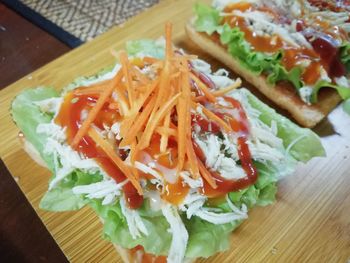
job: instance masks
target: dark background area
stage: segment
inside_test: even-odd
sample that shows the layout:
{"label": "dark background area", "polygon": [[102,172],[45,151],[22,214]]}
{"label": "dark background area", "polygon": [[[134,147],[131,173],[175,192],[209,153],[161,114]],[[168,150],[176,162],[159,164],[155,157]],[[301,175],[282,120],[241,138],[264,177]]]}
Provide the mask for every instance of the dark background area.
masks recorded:
{"label": "dark background area", "polygon": [[[68,262],[65,256],[49,233],[7,169],[2,160],[0,158],[0,262]],[[0,90],[70,50],[70,48],[47,33],[22,17],[7,7],[0,0]]]}

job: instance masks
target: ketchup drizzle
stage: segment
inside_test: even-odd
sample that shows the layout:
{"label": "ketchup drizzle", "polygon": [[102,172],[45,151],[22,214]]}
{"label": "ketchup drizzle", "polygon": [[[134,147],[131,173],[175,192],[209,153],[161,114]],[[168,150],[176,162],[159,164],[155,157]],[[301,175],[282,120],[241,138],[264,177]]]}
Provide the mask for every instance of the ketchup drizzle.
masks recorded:
{"label": "ketchup drizzle", "polygon": [[[216,172],[211,171],[211,176],[215,179],[217,187],[215,190],[209,184],[204,181],[203,193],[209,197],[218,197],[223,195],[229,192],[236,191],[247,187],[255,183],[258,177],[258,173],[253,163],[248,145],[247,144],[247,138],[249,134],[249,127],[247,117],[244,110],[241,105],[238,101],[230,97],[224,97],[225,100],[229,102],[232,106],[232,108],[238,110],[239,119],[235,119],[231,116],[226,115],[222,113],[216,113],[218,116],[224,119],[228,119],[234,132],[238,132],[239,136],[237,140],[238,148],[237,150],[241,165],[247,176],[243,178],[236,180],[227,180],[221,176]],[[193,142],[194,149],[198,158],[204,163],[206,158],[203,152],[194,140]],[[200,127],[204,127],[203,132],[207,131],[206,127],[210,126],[209,125],[209,121],[203,118],[196,122],[199,118],[193,118],[194,125],[199,123]]]}
{"label": "ketchup drizzle", "polygon": [[[70,92],[65,97],[59,113],[55,120],[61,127],[66,127],[66,131],[68,143],[71,143],[81,124],[81,115],[84,110],[90,110],[97,99],[93,97],[84,95],[74,96],[74,92]],[[109,158],[95,143],[89,136],[84,136],[80,142],[76,150],[88,158],[94,158],[96,162],[100,165],[102,169],[118,183],[121,183],[127,179],[125,175],[120,170]],[[127,204],[132,209],[137,209],[143,204],[143,197],[140,195],[132,184],[129,182],[123,186],[123,190]],[[117,118],[117,114],[115,110],[111,110],[105,107],[101,111],[98,120],[96,120],[94,124],[99,128],[103,128],[103,123],[111,124],[111,118]]]}

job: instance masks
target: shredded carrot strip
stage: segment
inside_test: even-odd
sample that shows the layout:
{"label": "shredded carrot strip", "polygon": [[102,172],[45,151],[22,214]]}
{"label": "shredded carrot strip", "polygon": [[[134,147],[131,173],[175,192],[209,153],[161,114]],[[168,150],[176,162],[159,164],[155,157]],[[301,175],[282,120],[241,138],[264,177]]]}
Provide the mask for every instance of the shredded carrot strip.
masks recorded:
{"label": "shredded carrot strip", "polygon": [[185,127],[186,123],[186,117],[185,113],[186,103],[184,98],[180,97],[176,108],[177,112],[178,120],[177,130],[178,134],[178,160],[177,171],[181,171],[183,167],[185,159],[186,147],[186,131]]}
{"label": "shredded carrot strip", "polygon": [[140,144],[139,145],[141,150],[149,146],[152,135],[154,130],[159,122],[160,122],[167,112],[171,110],[175,105],[181,93],[178,93],[163,105],[155,115],[153,119],[150,119],[142,136],[140,140]]}
{"label": "shredded carrot strip", "polygon": [[127,133],[129,133],[130,128],[133,124],[138,115],[141,108],[154,90],[157,85],[159,82],[160,81],[156,80],[147,87],[146,91],[143,97],[139,98],[135,104],[134,102],[134,107],[130,110],[126,117],[121,126],[121,134],[123,138]]}
{"label": "shredded carrot strip", "polygon": [[191,77],[195,82],[200,89],[204,94],[210,102],[214,102],[216,101],[216,97],[215,97],[204,83],[197,77],[192,73],[191,72]]}
{"label": "shredded carrot strip", "polygon": [[165,26],[165,35],[166,49],[165,60],[168,61],[169,61],[172,56],[173,52],[172,45],[171,36],[172,28],[172,24],[169,22],[167,22]]}
{"label": "shredded carrot strip", "polygon": [[206,168],[204,164],[203,164],[199,158],[197,158],[199,169],[201,175],[208,183],[213,189],[216,189],[217,187],[217,185],[215,181],[210,173]]}
{"label": "shredded carrot strip", "polygon": [[194,107],[195,109],[198,105],[199,106],[201,107],[203,112],[206,116],[208,118],[220,125],[226,132],[231,132],[232,130],[230,126],[223,120],[214,113],[211,111],[202,106],[201,104],[197,103],[195,107]]}
{"label": "shredded carrot strip", "polygon": [[[169,137],[177,142],[177,171],[190,170],[194,179],[201,177],[213,188],[218,188],[215,179],[202,162],[196,155],[192,141],[191,108],[202,107],[202,111],[209,120],[215,122],[227,132],[231,132],[232,128],[224,119],[220,118],[218,114],[198,103],[203,101],[216,102],[216,97],[224,95],[241,85],[241,80],[237,79],[233,84],[220,90],[211,90],[199,77],[192,73],[189,67],[189,60],[198,57],[174,52],[171,40],[172,25],[168,22],[165,26],[165,60],[160,60],[155,58],[147,57],[140,59],[129,60],[125,51],[119,53],[121,68],[114,79],[96,84],[89,87],[76,89],[74,94],[83,95],[93,95],[98,97],[96,104],[91,110],[82,125],[73,139],[72,146],[76,147],[86,133],[94,140],[127,177],[141,195],[142,189],[139,180],[139,174],[138,170],[125,164],[114,150],[114,146],[105,140],[92,125],[104,104],[108,103],[109,109],[118,110],[122,118],[120,125],[120,134],[122,138],[119,147],[130,146],[130,159],[132,166],[144,149],[150,146],[154,134],[160,134],[160,154],[165,153],[169,146]],[[145,66],[151,67],[157,77],[155,80],[145,75],[138,69]],[[194,81],[203,96],[196,96],[195,92],[191,92],[191,85],[190,81]],[[172,120],[172,115],[175,111],[178,119]],[[114,91],[117,97],[110,98]],[[114,51],[113,55],[117,56]]]}
{"label": "shredded carrot strip", "polygon": [[121,51],[119,55],[121,66],[122,64],[122,69],[125,79],[128,95],[129,102],[131,107],[133,106],[135,95],[134,97],[134,92],[132,84],[131,76],[130,71],[130,63],[129,63],[127,55],[125,51]]}
{"label": "shredded carrot strip", "polygon": [[119,105],[117,102],[113,102],[109,104],[108,108],[112,110],[116,110],[119,109],[120,106]]}
{"label": "shredded carrot strip", "polygon": [[154,130],[161,135],[166,135],[167,137],[174,136],[172,137],[177,137],[178,135],[177,130],[172,128],[166,127],[158,127]]}
{"label": "shredded carrot strip", "polygon": [[152,116],[153,116],[160,106],[166,100],[165,98],[167,94],[167,89],[165,88],[170,86],[170,78],[169,74],[170,70],[170,66],[169,63],[165,63],[165,65],[161,73],[160,77],[160,81],[158,86],[158,90],[155,107],[154,108]]}
{"label": "shredded carrot strip", "polygon": [[103,88],[105,87],[102,86],[98,88],[96,88],[94,87],[93,89],[87,88],[80,89],[80,88],[74,91],[74,95],[99,95],[103,92]]}
{"label": "shredded carrot strip", "polygon": [[[169,138],[168,134],[162,134],[161,138],[160,147],[160,152],[162,153],[166,152],[167,147],[168,143],[168,136]],[[164,119],[163,127],[168,128],[170,123],[170,119],[171,111],[169,111],[166,115]]]}
{"label": "shredded carrot strip", "polygon": [[[177,106],[178,114],[178,165],[177,170],[180,171],[182,170],[185,160],[186,148],[186,144],[191,143],[191,131],[190,108],[190,102],[191,98],[190,94],[189,77],[188,67],[187,66],[183,68],[181,76],[181,85],[183,94],[179,100],[178,107]],[[187,65],[187,61],[182,61]]]}
{"label": "shredded carrot strip", "polygon": [[122,116],[123,115],[127,115],[129,111],[129,105],[128,101],[125,96],[123,91],[119,89],[121,88],[119,87],[118,86],[115,90],[116,93],[118,98],[118,102],[120,106],[119,110]]}
{"label": "shredded carrot strip", "polygon": [[91,85],[87,87],[80,87],[76,89],[74,89],[74,95],[83,95],[98,94],[102,93],[107,86],[111,83],[112,79],[108,79]]}
{"label": "shredded carrot strip", "polygon": [[130,181],[136,189],[140,195],[144,195],[143,194],[142,188],[138,180],[136,179],[134,174],[132,170],[122,161],[113,148],[113,146],[108,143],[96,130],[95,128],[91,127],[88,131],[88,135],[94,140],[96,144],[102,148],[102,149],[113,162],[123,173]]}
{"label": "shredded carrot strip", "polygon": [[160,62],[160,60],[156,58],[152,57],[145,56],[143,59],[144,62],[148,64],[153,64],[157,62]]}
{"label": "shredded carrot strip", "polygon": [[131,127],[123,139],[120,144],[120,147],[124,147],[130,144],[134,139],[148,120],[150,114],[155,104],[155,98],[153,97],[149,103],[146,106],[142,112],[134,122],[133,126]]}
{"label": "shredded carrot strip", "polygon": [[193,147],[192,143],[187,142],[186,145],[186,154],[188,158],[188,161],[190,165],[193,176],[195,179],[199,178],[200,174],[199,172],[198,161],[195,153]]}
{"label": "shredded carrot strip", "polygon": [[122,73],[123,72],[119,71],[110,84],[103,92],[97,101],[95,105],[90,111],[86,119],[74,137],[72,142],[71,144],[72,148],[76,148],[83,137],[87,132],[90,126],[93,122],[102,108],[107,99],[110,97],[117,84],[121,81],[122,77]]}
{"label": "shredded carrot strip", "polygon": [[130,145],[130,159],[132,164],[134,164],[136,160],[138,153],[136,150],[137,150],[136,147],[136,141],[134,140]]}
{"label": "shredded carrot strip", "polygon": [[154,81],[151,84],[147,85],[146,89],[143,95],[139,98],[135,104],[133,109],[130,110],[130,114],[134,114],[138,112],[145,103],[148,98],[149,100],[149,96],[152,94],[159,83],[159,81],[158,79]]}
{"label": "shredded carrot strip", "polygon": [[217,97],[218,96],[222,96],[227,93],[237,88],[241,85],[242,82],[241,79],[238,78],[234,83],[227,87],[219,90],[213,91],[212,94]]}
{"label": "shredded carrot strip", "polygon": [[123,121],[121,122],[120,129],[120,133],[121,137],[125,137],[128,132],[130,128],[133,124],[136,117],[137,117],[138,113],[137,113],[132,116],[125,117]]}
{"label": "shredded carrot strip", "polygon": [[207,102],[207,100],[205,96],[196,96],[198,97],[193,97],[192,100],[196,102]]}
{"label": "shredded carrot strip", "polygon": [[[162,153],[166,152],[166,151],[168,144],[168,134],[163,134],[161,135],[160,146],[160,152]],[[170,124],[171,110],[165,115],[163,126],[163,127],[168,128]],[[167,99],[172,97],[174,88],[171,84],[170,87],[170,91],[167,97]]]}
{"label": "shredded carrot strip", "polygon": [[149,83],[150,81],[150,79],[148,78],[139,71],[136,67],[132,67],[132,72],[140,82],[143,85],[145,85]]}

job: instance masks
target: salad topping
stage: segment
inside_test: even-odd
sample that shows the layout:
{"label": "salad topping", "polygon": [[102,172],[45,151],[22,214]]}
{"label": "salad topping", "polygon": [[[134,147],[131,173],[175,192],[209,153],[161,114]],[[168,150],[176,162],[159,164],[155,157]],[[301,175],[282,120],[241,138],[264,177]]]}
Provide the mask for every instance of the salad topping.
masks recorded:
{"label": "salad topping", "polygon": [[350,67],[350,49],[349,34],[350,30],[349,13],[345,10],[346,4],[340,2],[337,8],[318,7],[313,1],[309,2],[305,0],[301,1],[277,0],[272,1],[256,0],[229,1],[218,0],[213,2],[213,8],[198,4],[196,8],[197,16],[195,23],[196,31],[208,33],[213,40],[224,46],[233,57],[237,59],[249,70],[267,76],[267,81],[271,84],[281,81],[285,81],[294,87],[303,101],[308,104],[317,103],[317,96],[321,87],[335,88],[343,99],[350,99],[350,85],[349,81]]}
{"label": "salad topping", "polygon": [[[205,182],[203,193],[216,191],[222,195],[228,192],[244,188],[256,181],[257,175],[246,140],[249,130],[246,114],[238,101],[232,98],[224,97],[225,107],[216,101],[218,97],[240,86],[240,79],[222,90],[216,90],[215,85],[209,77],[195,69],[189,60],[192,57],[173,51],[170,40],[170,26],[167,25],[165,61],[145,57],[141,60],[129,60],[123,51],[119,57],[121,68],[114,78],[88,87],[81,87],[67,93],[56,120],[57,124],[66,128],[68,143],[87,158],[94,158],[104,171],[119,183],[129,180],[122,188],[129,208],[139,208],[143,201],[143,188],[141,184],[150,180],[162,180],[162,185],[160,190],[162,199],[173,204],[180,204],[186,196],[190,189],[179,174],[184,171],[189,171],[193,179],[203,178]],[[193,127],[205,128],[202,132],[225,133],[238,133],[238,155],[246,175],[238,180],[224,180],[220,174],[209,171],[203,154],[192,138]],[[141,74],[146,67],[151,74]],[[114,136],[111,129],[117,130],[118,138]],[[151,189],[155,186],[145,186]],[[199,107],[201,113],[196,112]]]}

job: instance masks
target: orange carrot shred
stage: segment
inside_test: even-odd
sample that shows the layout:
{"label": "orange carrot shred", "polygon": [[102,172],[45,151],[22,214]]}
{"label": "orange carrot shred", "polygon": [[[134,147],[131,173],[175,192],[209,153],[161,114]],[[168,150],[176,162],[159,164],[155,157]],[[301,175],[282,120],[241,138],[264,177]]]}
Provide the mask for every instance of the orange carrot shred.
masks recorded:
{"label": "orange carrot shred", "polygon": [[175,105],[181,93],[179,93],[174,96],[161,107],[157,112],[152,119],[150,119],[144,131],[140,140],[140,150],[141,150],[149,146],[150,142],[153,132],[157,125],[163,118],[167,112],[171,110]]}
{"label": "orange carrot shred", "polygon": [[217,185],[214,179],[211,174],[206,168],[205,166],[199,158],[197,158],[199,170],[201,175],[208,183],[213,189],[216,189],[217,187]]}
{"label": "orange carrot shred", "polygon": [[135,103],[133,108],[129,111],[129,114],[134,114],[138,113],[141,108],[141,106],[142,108],[149,97],[154,91],[156,87],[159,83],[159,80],[156,80],[154,81],[148,85],[147,86],[144,93],[141,97],[139,97],[136,103]]}
{"label": "orange carrot shred", "polygon": [[[143,150],[150,146],[154,138],[160,138],[159,154],[166,153],[173,139],[177,145],[177,173],[187,169],[195,179],[202,177],[213,189],[217,188],[217,184],[213,176],[202,161],[196,155],[192,140],[192,129],[191,110],[200,107],[203,113],[209,120],[214,122],[227,132],[233,132],[230,124],[213,111],[198,102],[208,102],[215,103],[218,96],[223,96],[241,85],[241,80],[237,79],[232,85],[219,90],[212,90],[196,75],[189,69],[189,61],[197,57],[175,52],[171,41],[172,33],[172,23],[165,23],[165,59],[161,60],[151,57],[137,58],[129,61],[127,54],[124,50],[118,54],[121,68],[116,76],[112,79],[86,87],[79,88],[74,91],[74,95],[85,95],[98,97],[96,104],[91,110],[73,139],[72,147],[76,148],[83,137],[87,134],[106,154],[125,175],[142,196],[142,188],[139,181],[139,171],[133,166],[142,154]],[[119,156],[115,150],[113,145],[104,138],[93,124],[102,108],[107,103],[110,110],[119,110],[121,117],[119,134],[122,139],[118,146],[123,147],[130,146],[129,158],[132,166],[127,165]],[[154,71],[156,78],[151,77],[139,70],[146,66]],[[191,90],[191,80],[197,85],[201,95],[197,96],[195,92]],[[113,91],[117,96],[112,97]],[[173,113],[177,113],[174,120]]]}
{"label": "orange carrot shred", "polygon": [[138,180],[136,179],[132,169],[125,164],[120,158],[115,151],[112,145],[105,140],[98,132],[95,128],[91,127],[90,127],[88,131],[88,135],[94,140],[96,144],[102,148],[102,149],[113,162],[123,173],[130,181],[136,189],[140,195],[144,195],[143,194],[142,188]]}
{"label": "orange carrot shred", "polygon": [[122,73],[123,72],[119,71],[114,78],[107,88],[106,88],[98,99],[95,105],[90,111],[87,117],[78,131],[74,137],[72,142],[71,144],[72,148],[76,148],[83,137],[87,132],[93,122],[102,108],[107,99],[110,97],[117,84],[121,81],[122,77]]}
{"label": "orange carrot shred", "polygon": [[242,84],[241,79],[238,78],[234,83],[227,87],[222,89],[213,91],[212,94],[217,97],[218,96],[222,96],[227,93],[237,88]]}
{"label": "orange carrot shred", "polygon": [[120,90],[122,89],[121,84],[119,88],[118,86],[115,90],[116,93],[118,98],[118,102],[120,106],[119,110],[121,115],[127,115],[129,111],[129,103],[124,94],[124,91]]}
{"label": "orange carrot shred", "polygon": [[190,166],[193,176],[195,179],[199,178],[200,174],[199,172],[198,161],[195,153],[193,147],[192,143],[187,142],[186,145],[186,154],[188,158],[188,163],[189,161]]}
{"label": "orange carrot shred", "polygon": [[174,136],[172,137],[177,137],[178,133],[177,135],[177,130],[172,128],[166,127],[162,126],[164,127],[158,127],[154,130],[161,135],[167,134],[166,135],[168,136],[166,137]]}
{"label": "orange carrot shred", "polygon": [[108,107],[108,108],[112,110],[116,110],[119,109],[120,106],[119,105],[117,102],[111,102]]}
{"label": "orange carrot shred", "polygon": [[137,157],[138,153],[136,150],[136,141],[134,140],[130,145],[130,159],[132,164],[134,165],[135,162]]}
{"label": "orange carrot shred", "polygon": [[165,60],[168,61],[169,61],[172,56],[173,52],[172,47],[171,35],[172,29],[172,24],[169,22],[167,22],[165,26],[165,33],[166,49],[166,53]]}
{"label": "orange carrot shred", "polygon": [[201,107],[203,112],[206,116],[206,117],[210,119],[219,125],[227,132],[231,132],[232,130],[229,124],[228,124],[214,113],[211,111],[202,106],[202,105],[198,103],[196,104],[195,104],[194,108],[198,107],[197,106]]}
{"label": "orange carrot shred", "polygon": [[216,101],[216,97],[212,94],[208,87],[197,77],[192,73],[191,72],[191,77],[195,82],[200,89],[204,94],[210,102],[214,102]]}
{"label": "orange carrot shred", "polygon": [[[161,135],[160,150],[161,153],[167,152],[166,151],[168,143],[168,134],[165,133]],[[164,119],[163,127],[166,128],[168,128],[170,123],[171,110],[166,115]]]}
{"label": "orange carrot shred", "polygon": [[136,67],[132,67],[132,72],[135,77],[136,75],[136,77],[141,84],[144,85],[148,84],[150,81],[150,79],[148,78],[139,71]]}
{"label": "orange carrot shred", "polygon": [[177,171],[181,171],[183,167],[185,159],[186,147],[185,149],[186,143],[186,131],[185,127],[186,123],[186,117],[185,113],[186,107],[185,105],[186,103],[184,98],[180,97],[176,109],[177,110],[178,122],[177,130],[178,134],[178,162]]}
{"label": "orange carrot shred", "polygon": [[155,102],[155,98],[153,97],[150,102],[146,105],[144,109],[137,119],[135,120],[133,125],[129,130],[123,139],[120,144],[120,147],[124,147],[130,144],[140,131],[147,121],[150,114],[154,106]]}
{"label": "orange carrot shred", "polygon": [[[186,144],[191,143],[191,131],[190,108],[190,100],[191,98],[190,93],[189,78],[189,74],[188,67],[186,66],[183,71],[181,75],[181,87],[183,94],[179,100],[178,109],[177,107],[178,113],[178,168],[177,166],[178,172],[182,170],[185,160],[186,148]],[[182,62],[187,65],[187,60]]]}
{"label": "orange carrot shred", "polygon": [[131,78],[130,69],[130,65],[127,54],[125,51],[121,51],[119,55],[120,62],[122,66],[122,70],[124,75],[125,80],[128,94],[129,103],[131,107],[133,106],[135,95],[134,97],[134,92]]}
{"label": "orange carrot shred", "polygon": [[159,59],[151,57],[145,56],[143,59],[144,62],[148,64],[153,64],[160,61],[159,60]]}

